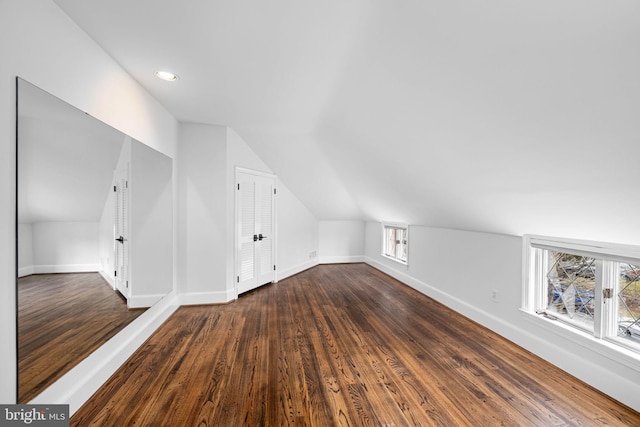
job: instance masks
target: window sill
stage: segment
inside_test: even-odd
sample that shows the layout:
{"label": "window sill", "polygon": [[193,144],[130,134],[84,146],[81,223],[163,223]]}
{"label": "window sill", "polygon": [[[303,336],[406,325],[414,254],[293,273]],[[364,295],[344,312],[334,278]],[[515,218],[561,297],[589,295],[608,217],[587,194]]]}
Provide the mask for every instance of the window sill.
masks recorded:
{"label": "window sill", "polygon": [[523,316],[524,320],[553,334],[559,337],[625,366],[637,372],[640,372],[640,353],[629,349],[625,347],[603,339],[598,339],[594,337],[589,333],[582,331],[562,322],[562,321],[550,319],[538,314],[530,312],[524,309],[519,309]]}
{"label": "window sill", "polygon": [[388,256],[384,254],[381,254],[381,256],[385,259],[393,261],[395,263],[402,265],[406,268],[408,269],[408,262],[403,261],[393,257]]}

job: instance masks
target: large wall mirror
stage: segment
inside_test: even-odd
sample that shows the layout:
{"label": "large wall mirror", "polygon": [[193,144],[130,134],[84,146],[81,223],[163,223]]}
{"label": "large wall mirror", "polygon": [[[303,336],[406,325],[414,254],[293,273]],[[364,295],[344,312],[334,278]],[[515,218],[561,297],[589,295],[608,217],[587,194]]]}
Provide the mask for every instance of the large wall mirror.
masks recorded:
{"label": "large wall mirror", "polygon": [[119,333],[145,310],[173,289],[172,159],[116,130],[24,80],[17,78],[17,210],[18,386],[18,403],[27,403],[112,337]]}

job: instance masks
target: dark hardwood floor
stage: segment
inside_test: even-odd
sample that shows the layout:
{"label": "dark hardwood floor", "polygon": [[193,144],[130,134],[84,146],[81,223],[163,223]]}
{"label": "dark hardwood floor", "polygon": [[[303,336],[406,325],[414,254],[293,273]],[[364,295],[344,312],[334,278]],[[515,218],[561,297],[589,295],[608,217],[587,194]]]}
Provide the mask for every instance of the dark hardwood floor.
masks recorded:
{"label": "dark hardwood floor", "polygon": [[98,273],[74,273],[72,274],[43,274],[26,276],[18,280],[18,403],[26,403],[59,378],[144,312],[144,310],[129,310],[124,299],[114,291]]}
{"label": "dark hardwood floor", "polygon": [[347,426],[403,426],[412,425],[465,426],[602,426],[640,426],[640,414],[622,405],[521,348],[365,264],[319,266],[278,283],[255,290],[226,305],[180,307],[71,419],[74,426],[265,426],[270,425]]}

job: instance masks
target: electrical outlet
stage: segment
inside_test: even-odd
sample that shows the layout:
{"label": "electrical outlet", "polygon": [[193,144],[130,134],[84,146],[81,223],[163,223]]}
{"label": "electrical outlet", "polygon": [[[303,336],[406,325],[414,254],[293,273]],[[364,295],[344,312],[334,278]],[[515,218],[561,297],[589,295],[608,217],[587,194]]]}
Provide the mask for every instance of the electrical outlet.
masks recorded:
{"label": "electrical outlet", "polygon": [[312,259],[310,258],[315,258],[317,256],[317,252],[314,250],[313,252],[312,250],[309,254],[309,258]]}
{"label": "electrical outlet", "polygon": [[497,289],[493,289],[491,292],[491,300],[494,302],[498,302],[499,300],[499,294]]}

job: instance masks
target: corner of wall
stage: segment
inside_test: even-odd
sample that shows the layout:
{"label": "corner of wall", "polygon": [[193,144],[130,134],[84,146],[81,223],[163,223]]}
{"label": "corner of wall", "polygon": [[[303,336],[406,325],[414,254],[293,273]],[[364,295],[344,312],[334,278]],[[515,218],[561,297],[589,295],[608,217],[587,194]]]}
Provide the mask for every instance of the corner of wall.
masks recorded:
{"label": "corner of wall", "polygon": [[340,263],[363,262],[365,253],[366,227],[366,223],[362,220],[323,220],[319,221],[319,251],[320,263],[324,264],[333,263]]}

